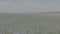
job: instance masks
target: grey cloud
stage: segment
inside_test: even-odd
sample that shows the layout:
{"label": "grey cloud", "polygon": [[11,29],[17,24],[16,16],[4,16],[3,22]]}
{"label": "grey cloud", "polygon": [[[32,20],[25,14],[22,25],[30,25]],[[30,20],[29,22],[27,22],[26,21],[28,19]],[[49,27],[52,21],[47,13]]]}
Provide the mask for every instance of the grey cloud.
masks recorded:
{"label": "grey cloud", "polygon": [[[49,1],[48,0],[9,0],[9,1],[8,0],[4,1],[4,0],[0,0],[0,10],[1,10],[5,12],[6,11],[6,12],[18,12],[19,13],[19,12],[34,12],[34,11],[55,11],[60,9],[60,5],[59,6],[60,2],[57,0],[55,2],[54,0],[49,0]],[[6,10],[4,11],[4,10]]]}

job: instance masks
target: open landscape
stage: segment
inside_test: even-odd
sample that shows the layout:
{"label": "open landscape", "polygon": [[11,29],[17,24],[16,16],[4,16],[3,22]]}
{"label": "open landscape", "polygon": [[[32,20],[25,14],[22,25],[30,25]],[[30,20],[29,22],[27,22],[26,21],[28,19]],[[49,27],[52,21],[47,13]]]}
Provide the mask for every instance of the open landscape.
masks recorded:
{"label": "open landscape", "polygon": [[60,13],[58,12],[49,12],[43,13],[44,12],[40,13],[32,13],[18,14],[12,14],[8,13],[10,14],[4,13],[0,13],[0,34],[60,34]]}

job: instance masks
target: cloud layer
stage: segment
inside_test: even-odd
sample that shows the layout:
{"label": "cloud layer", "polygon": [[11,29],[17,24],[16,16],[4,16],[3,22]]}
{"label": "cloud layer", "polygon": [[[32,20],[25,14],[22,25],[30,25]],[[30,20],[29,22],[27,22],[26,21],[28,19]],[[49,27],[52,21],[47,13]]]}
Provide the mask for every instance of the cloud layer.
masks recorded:
{"label": "cloud layer", "polygon": [[12,13],[17,12],[17,13],[28,12],[37,12],[37,11],[41,12],[44,11],[42,12],[47,11],[60,11],[60,1],[58,0],[0,0],[0,11],[5,12],[14,12]]}

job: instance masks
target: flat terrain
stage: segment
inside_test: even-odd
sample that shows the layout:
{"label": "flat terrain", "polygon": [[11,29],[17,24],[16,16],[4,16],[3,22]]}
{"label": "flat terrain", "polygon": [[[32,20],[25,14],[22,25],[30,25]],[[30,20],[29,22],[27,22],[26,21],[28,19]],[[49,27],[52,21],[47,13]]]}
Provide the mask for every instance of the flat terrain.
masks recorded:
{"label": "flat terrain", "polygon": [[60,34],[60,14],[58,13],[33,13],[29,14],[31,13],[27,14],[2,14],[4,13],[0,14],[0,34]]}

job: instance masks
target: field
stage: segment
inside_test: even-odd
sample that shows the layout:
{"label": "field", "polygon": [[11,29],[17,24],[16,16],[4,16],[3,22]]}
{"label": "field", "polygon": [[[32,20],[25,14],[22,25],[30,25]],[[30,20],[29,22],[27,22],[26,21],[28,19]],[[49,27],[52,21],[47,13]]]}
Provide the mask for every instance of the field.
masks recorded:
{"label": "field", "polygon": [[57,14],[0,14],[0,34],[60,34],[60,15],[59,14],[55,15]]}

